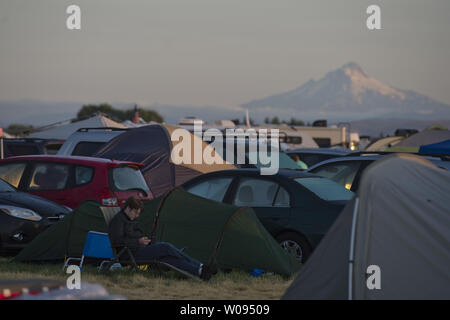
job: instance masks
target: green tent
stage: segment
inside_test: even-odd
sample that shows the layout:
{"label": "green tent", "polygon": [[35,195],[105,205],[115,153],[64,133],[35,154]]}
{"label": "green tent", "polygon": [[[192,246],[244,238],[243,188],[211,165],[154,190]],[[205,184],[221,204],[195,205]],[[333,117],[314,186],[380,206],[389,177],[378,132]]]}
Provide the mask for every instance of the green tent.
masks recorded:
{"label": "green tent", "polygon": [[[216,259],[219,268],[230,269],[239,269],[250,271],[256,268],[286,276],[290,276],[299,269],[300,265],[295,259],[285,252],[266,230],[259,221],[251,208],[240,208],[206,199],[191,194],[181,189],[175,189],[170,192],[145,204],[145,208],[139,219],[140,227],[148,237],[153,236],[158,241],[169,242],[179,248],[185,248],[186,253],[200,261],[207,263]],[[15,257],[15,261],[62,261],[66,256],[80,257],[83,249],[85,239],[88,231],[107,232],[105,217],[106,211],[97,202],[86,201],[65,218],[42,233]]]}

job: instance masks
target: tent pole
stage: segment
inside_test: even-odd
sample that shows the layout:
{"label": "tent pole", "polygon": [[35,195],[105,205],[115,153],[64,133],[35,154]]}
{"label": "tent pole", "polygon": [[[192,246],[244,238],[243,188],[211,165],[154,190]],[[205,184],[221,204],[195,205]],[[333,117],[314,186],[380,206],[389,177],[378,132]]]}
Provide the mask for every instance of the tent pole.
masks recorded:
{"label": "tent pole", "polygon": [[352,227],[350,243],[349,263],[348,286],[348,298],[349,300],[353,300],[353,276],[354,254],[354,247],[356,228],[356,224],[358,212],[359,199],[358,196],[355,200],[354,208],[353,210]]}

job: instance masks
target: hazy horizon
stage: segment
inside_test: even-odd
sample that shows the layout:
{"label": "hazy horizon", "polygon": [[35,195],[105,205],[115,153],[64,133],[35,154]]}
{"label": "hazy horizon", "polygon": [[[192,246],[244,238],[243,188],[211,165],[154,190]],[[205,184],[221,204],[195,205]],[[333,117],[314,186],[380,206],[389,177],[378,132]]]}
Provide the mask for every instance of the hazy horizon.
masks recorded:
{"label": "hazy horizon", "polygon": [[[53,0],[29,1],[0,1],[0,101],[35,101],[52,104],[60,102],[79,104],[107,102],[113,104],[138,104],[145,107],[154,105],[195,106],[215,106],[221,111],[232,110],[249,101],[296,88],[311,79],[317,79],[351,61],[358,63],[371,76],[393,87],[416,91],[443,103],[450,104],[450,64],[448,60],[450,53],[449,23],[450,19],[450,0],[435,0],[428,2],[417,0],[378,1],[368,0],[319,1],[269,0],[180,0],[124,1],[114,0],[80,1]],[[371,4],[378,4],[381,8],[382,30],[370,31],[366,28],[366,8]],[[66,9],[71,3],[81,6],[81,31],[66,30]]]}

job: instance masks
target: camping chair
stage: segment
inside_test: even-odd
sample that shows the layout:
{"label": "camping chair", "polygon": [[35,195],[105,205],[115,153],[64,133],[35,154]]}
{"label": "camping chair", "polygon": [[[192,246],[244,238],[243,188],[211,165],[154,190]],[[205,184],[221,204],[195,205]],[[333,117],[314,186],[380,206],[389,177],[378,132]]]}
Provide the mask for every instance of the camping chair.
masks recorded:
{"label": "camping chair", "polygon": [[101,263],[98,269],[100,271],[105,263],[113,262],[115,260],[115,256],[110,244],[110,242],[108,234],[94,231],[89,231],[87,235],[83,251],[81,258],[69,257],[66,260],[63,267],[63,271],[68,266],[70,261],[75,260],[81,261],[80,262],[78,267],[82,268],[84,261],[85,257],[104,259]]}
{"label": "camping chair", "polygon": [[[119,251],[117,252],[116,248],[111,247],[109,242],[109,245],[114,256],[113,260],[107,261],[102,261],[98,271],[101,271],[104,263],[110,262],[111,263],[119,263],[123,265],[131,265],[136,271],[140,271],[139,266],[148,265],[155,266],[159,271],[161,266],[178,272],[182,274],[187,277],[193,278],[193,275],[170,264],[160,261],[156,260],[140,261],[136,262],[133,253],[129,247],[124,247]],[[113,217],[120,211],[120,208],[114,207],[100,207],[105,219],[106,224],[108,226]],[[128,259],[121,258],[126,252],[128,256]],[[184,251],[185,247],[179,251]],[[107,240],[109,241],[109,236]]]}

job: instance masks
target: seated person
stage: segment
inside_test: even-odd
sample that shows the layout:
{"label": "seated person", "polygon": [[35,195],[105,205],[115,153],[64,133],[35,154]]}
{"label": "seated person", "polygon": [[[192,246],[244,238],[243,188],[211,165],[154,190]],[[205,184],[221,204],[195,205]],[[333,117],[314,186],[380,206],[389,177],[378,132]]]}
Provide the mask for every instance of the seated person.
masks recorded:
{"label": "seated person", "polygon": [[150,239],[144,236],[144,233],[140,229],[136,220],[143,209],[143,205],[141,201],[134,197],[129,197],[121,211],[114,216],[109,225],[108,231],[112,247],[119,251],[124,247],[129,247],[135,259],[137,264],[152,261],[158,261],[167,263],[192,275],[197,276],[206,281],[210,279],[212,274],[216,274],[217,270],[215,266],[211,266],[205,265],[185,254],[171,244],[164,242],[159,242],[152,245]]}
{"label": "seated person", "polygon": [[301,169],[305,170],[309,168],[308,167],[300,158],[299,155],[295,154],[292,154],[291,157],[294,162],[296,162],[296,163],[300,168]]}

